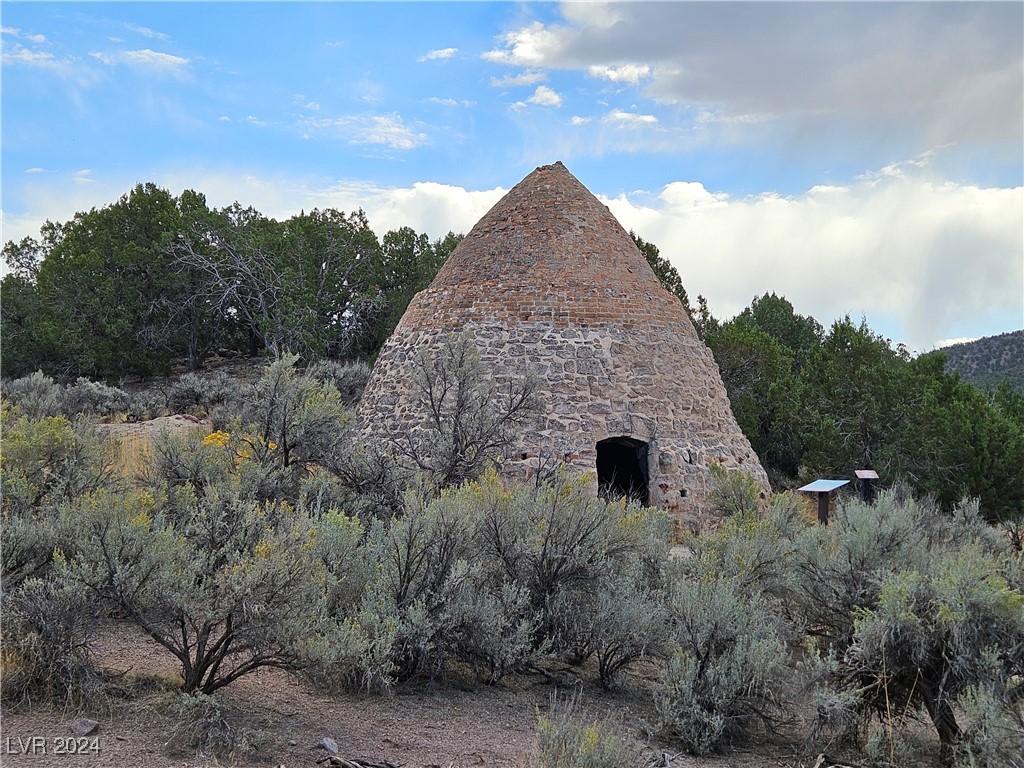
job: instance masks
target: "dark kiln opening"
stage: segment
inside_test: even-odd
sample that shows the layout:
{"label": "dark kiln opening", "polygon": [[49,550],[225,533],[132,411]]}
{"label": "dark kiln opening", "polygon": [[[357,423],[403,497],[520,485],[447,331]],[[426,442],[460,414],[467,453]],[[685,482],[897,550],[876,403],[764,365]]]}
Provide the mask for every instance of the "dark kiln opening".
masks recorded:
{"label": "dark kiln opening", "polygon": [[648,444],[642,441],[623,436],[605,439],[596,444],[597,456],[596,463],[598,479],[599,495],[605,499],[612,500],[624,497],[647,505],[649,499]]}

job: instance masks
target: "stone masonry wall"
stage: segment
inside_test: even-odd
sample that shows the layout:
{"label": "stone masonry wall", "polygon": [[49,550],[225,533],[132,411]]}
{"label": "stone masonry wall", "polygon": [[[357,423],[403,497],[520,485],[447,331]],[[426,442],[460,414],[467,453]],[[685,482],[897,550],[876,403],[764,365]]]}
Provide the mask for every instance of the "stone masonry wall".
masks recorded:
{"label": "stone masonry wall", "polygon": [[[633,331],[556,327],[549,323],[520,324],[514,327],[493,323],[467,324],[483,360],[499,382],[531,372],[543,382],[544,413],[540,420],[521,434],[503,464],[501,474],[512,479],[527,480],[544,459],[560,461],[581,472],[595,473],[597,442],[609,437],[627,436],[649,443],[650,504],[669,510],[680,524],[694,528],[704,522],[709,463],[718,462],[731,469],[748,471],[767,489],[767,479],[746,438],[735,424],[711,354],[701,342],[668,330]],[[360,412],[367,438],[387,441],[389,432],[415,426],[423,416],[416,407],[408,370],[423,349],[436,354],[451,331],[432,329],[394,335],[380,355]],[[699,375],[678,376],[681,367],[706,371]],[[657,355],[644,355],[650,349],[658,350]]]}
{"label": "stone masonry wall", "polygon": [[608,210],[559,163],[536,169],[494,206],[460,243],[429,287],[416,296],[378,358],[358,411],[366,438],[386,440],[388,435],[419,423],[422,417],[411,389],[409,370],[421,350],[438,351],[448,334],[470,331],[484,361],[499,381],[530,371],[540,379],[545,403],[543,420],[521,434],[501,472],[509,478],[526,478],[545,458],[559,460],[581,471],[595,473],[597,442],[610,437],[629,437],[648,443],[650,503],[668,509],[681,525],[698,525],[705,512],[710,463],[750,473],[768,495],[768,480],[752,448],[734,420],[718,368],[678,300],[662,287],[638,248]]}

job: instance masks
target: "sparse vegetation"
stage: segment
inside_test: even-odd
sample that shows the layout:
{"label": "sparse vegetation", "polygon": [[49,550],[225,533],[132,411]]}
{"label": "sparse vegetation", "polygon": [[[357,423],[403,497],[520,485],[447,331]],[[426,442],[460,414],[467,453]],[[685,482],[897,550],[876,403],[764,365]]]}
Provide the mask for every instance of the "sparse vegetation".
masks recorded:
{"label": "sparse vegetation", "polygon": [[[920,759],[909,733],[915,721],[929,724],[946,760],[970,767],[1019,765],[1024,745],[1024,570],[1021,559],[1024,447],[1024,400],[1006,384],[985,393],[944,371],[942,353],[916,358],[846,317],[826,329],[779,297],[764,295],[731,321],[719,323],[698,297],[697,326],[717,357],[740,425],[759,453],[776,487],[792,487],[807,477],[875,465],[885,487],[872,505],[841,496],[829,527],[816,525],[795,496],[780,492],[766,503],[744,475],[713,466],[710,499],[723,521],[715,531],[687,535],[684,558],[669,558],[667,515],[638,505],[590,498],[579,480],[554,470],[531,487],[502,484],[496,472],[515,432],[538,411],[536,386],[528,374],[499,382],[483,370],[471,339],[460,335],[419,358],[410,375],[426,407],[424,421],[373,445],[357,443],[350,417],[370,374],[364,359],[323,359],[322,354],[375,355],[415,291],[425,286],[459,238],[432,243],[406,227],[377,242],[362,216],[319,211],[277,223],[239,206],[211,212],[196,192],[175,198],[148,184],[109,207],[45,229],[42,243],[7,244],[4,255],[20,269],[4,279],[4,371],[22,377],[4,380],[0,453],[4,703],[77,707],[108,690],[91,652],[95,616],[135,625],[181,668],[172,712],[187,750],[233,759],[257,753],[266,736],[238,719],[225,688],[267,666],[287,669],[328,690],[381,692],[420,683],[494,686],[525,679],[643,696],[654,741],[700,755],[809,719],[811,743],[832,749],[858,749],[879,765]],[[634,751],[572,699],[539,716],[534,766],[637,765]],[[92,423],[136,420],[169,412],[188,412],[213,422],[198,432],[121,445],[121,458]],[[200,367],[207,352],[222,345],[225,353],[281,352],[251,385]],[[177,358],[194,370],[147,394],[125,377],[165,372]],[[635,238],[668,289],[688,302],[678,275],[651,244]],[[92,279],[106,263],[119,265],[124,284]],[[97,234],[123,226],[125,239],[92,249]],[[156,264],[152,285],[143,285],[142,257]],[[170,228],[143,227],[155,211]],[[291,269],[302,278],[286,285],[279,278]]]}
{"label": "sparse vegetation", "polygon": [[560,699],[553,695],[549,714],[538,714],[537,743],[529,768],[621,768],[640,764],[640,757],[637,750],[628,745],[607,723],[584,721],[576,698]]}

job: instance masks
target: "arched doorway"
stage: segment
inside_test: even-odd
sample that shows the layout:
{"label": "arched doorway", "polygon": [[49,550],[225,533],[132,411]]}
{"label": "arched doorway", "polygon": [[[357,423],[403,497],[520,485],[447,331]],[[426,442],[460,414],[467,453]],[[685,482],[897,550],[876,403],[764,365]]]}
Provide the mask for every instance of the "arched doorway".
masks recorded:
{"label": "arched doorway", "polygon": [[597,470],[599,494],[604,499],[612,500],[624,497],[647,505],[649,498],[648,444],[633,438],[623,436],[609,438],[598,442],[596,446],[597,452],[596,466]]}

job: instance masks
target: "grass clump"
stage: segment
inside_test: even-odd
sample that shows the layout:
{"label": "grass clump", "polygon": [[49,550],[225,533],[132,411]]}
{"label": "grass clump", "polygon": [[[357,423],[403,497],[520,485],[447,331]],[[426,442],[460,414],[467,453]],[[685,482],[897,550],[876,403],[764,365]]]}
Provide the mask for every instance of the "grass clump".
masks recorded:
{"label": "grass clump", "polygon": [[550,711],[547,715],[538,714],[536,746],[529,764],[530,768],[623,768],[640,765],[640,756],[637,750],[631,746],[606,723],[593,721],[583,716],[579,696],[563,700],[552,697]]}

